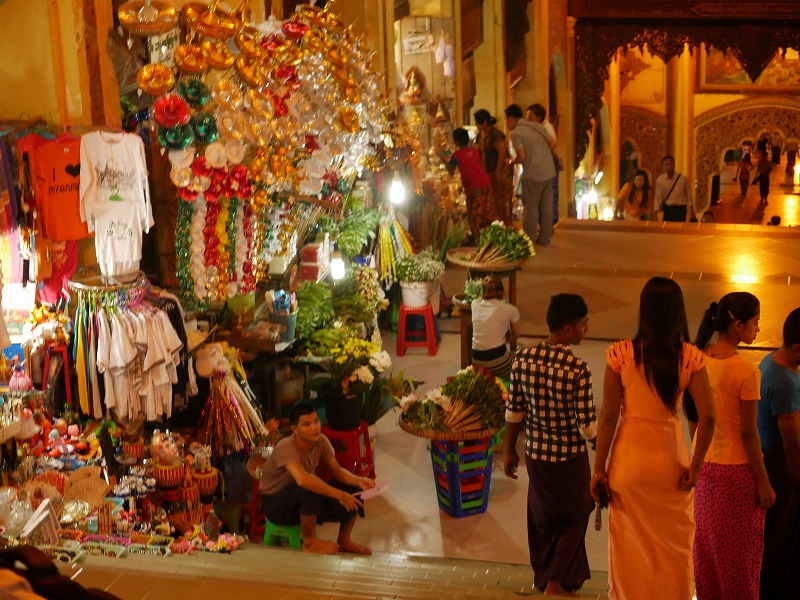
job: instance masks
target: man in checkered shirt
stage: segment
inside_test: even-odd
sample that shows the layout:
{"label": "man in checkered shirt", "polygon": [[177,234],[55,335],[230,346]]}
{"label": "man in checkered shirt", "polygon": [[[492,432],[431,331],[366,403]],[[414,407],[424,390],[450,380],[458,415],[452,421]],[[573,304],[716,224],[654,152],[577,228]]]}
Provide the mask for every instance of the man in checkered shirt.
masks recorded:
{"label": "man in checkered shirt", "polygon": [[506,447],[505,474],[515,480],[519,460],[516,445],[523,423],[525,428],[525,461],[529,479],[527,516],[530,559],[534,572],[534,586],[547,595],[572,595],[590,576],[584,541],[588,521],[594,506],[589,492],[590,470],[586,440],[593,442],[596,435],[596,420],[590,368],[586,363],[572,354],[568,346],[580,343],[588,332],[588,308],[583,298],[574,294],[559,294],[552,297],[547,313],[549,337],[537,346],[520,351],[514,361],[510,377],[510,390],[506,416]]}

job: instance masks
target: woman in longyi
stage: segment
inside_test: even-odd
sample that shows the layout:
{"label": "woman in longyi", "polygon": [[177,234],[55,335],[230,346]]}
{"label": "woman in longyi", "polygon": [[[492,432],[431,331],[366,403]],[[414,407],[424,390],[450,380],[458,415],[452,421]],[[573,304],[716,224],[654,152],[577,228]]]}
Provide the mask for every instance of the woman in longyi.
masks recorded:
{"label": "woman in longyi", "polygon": [[[682,292],[674,281],[660,276],[648,281],[641,293],[638,332],[632,340],[622,340],[608,347],[603,406],[598,423],[597,450],[594,473],[590,486],[592,495],[599,503],[601,490],[609,492],[609,597],[613,600],[690,600],[694,594],[692,548],[695,527],[693,516],[693,490],[714,432],[715,414],[702,352],[690,344]],[[690,459],[679,413],[683,392],[688,388],[695,400],[699,416],[694,456]]]}

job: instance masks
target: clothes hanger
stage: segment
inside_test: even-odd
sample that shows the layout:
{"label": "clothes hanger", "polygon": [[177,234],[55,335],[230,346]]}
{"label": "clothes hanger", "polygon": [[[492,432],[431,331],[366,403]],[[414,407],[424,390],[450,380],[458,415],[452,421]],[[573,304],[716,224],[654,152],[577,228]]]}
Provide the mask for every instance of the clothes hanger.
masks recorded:
{"label": "clothes hanger", "polygon": [[79,137],[75,135],[71,132],[72,124],[67,122],[64,126],[63,131],[57,136],[55,141],[58,143],[61,143],[79,140]]}

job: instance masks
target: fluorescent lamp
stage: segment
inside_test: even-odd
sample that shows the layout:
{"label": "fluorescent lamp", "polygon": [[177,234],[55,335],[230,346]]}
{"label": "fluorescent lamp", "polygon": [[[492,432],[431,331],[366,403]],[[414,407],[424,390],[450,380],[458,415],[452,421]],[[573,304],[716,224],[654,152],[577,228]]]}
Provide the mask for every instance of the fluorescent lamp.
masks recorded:
{"label": "fluorescent lamp", "polygon": [[594,179],[594,184],[597,185],[599,184],[602,179],[604,175],[604,173],[603,171],[599,171],[596,175]]}

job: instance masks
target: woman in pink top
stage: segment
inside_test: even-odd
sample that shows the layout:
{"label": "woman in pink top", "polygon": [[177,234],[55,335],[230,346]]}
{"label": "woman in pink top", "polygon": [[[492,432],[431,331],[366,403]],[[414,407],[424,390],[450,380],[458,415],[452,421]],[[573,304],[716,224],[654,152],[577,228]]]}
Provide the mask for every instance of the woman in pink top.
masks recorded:
{"label": "woman in pink top", "polygon": [[[734,292],[726,295],[706,311],[698,332],[696,344],[706,355],[706,365],[717,413],[715,432],[696,486],[694,511],[696,526],[693,554],[697,600],[758,600],[764,537],[765,510],[774,504],[776,496],[770,484],[763,459],[757,426],[757,408],[760,395],[760,373],[757,367],[737,353],[739,343],[751,344],[759,331],[760,306],[757,298],[748,292]],[[692,402],[687,396],[684,405],[691,424],[697,419],[692,412]],[[719,335],[714,343],[709,344],[715,331]]]}

